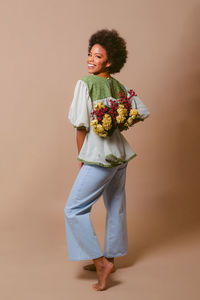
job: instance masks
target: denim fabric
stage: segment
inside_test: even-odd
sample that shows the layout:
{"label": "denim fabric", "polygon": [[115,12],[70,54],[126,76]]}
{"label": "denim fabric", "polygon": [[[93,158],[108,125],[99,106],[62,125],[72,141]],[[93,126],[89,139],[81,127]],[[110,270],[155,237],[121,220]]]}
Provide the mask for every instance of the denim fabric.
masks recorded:
{"label": "denim fabric", "polygon": [[[94,259],[102,256],[111,257],[124,256],[128,251],[128,241],[126,215],[126,202],[125,187],[127,163],[122,164],[114,167],[107,168],[95,165],[84,164],[80,170],[69,196],[64,209],[66,234],[69,260],[83,260]],[[94,203],[99,199],[102,194],[107,212],[106,219],[106,225],[104,245],[104,253],[102,252],[90,218],[91,209]]]}

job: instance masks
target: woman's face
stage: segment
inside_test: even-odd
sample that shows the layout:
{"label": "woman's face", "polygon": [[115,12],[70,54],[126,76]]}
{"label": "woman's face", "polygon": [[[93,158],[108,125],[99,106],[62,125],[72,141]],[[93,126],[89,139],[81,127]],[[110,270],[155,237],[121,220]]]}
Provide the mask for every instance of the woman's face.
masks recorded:
{"label": "woman's face", "polygon": [[88,54],[87,62],[88,66],[88,72],[91,74],[99,75],[101,76],[105,76],[109,74],[109,70],[107,69],[111,64],[108,60],[107,54],[105,49],[99,44],[98,44],[93,45],[93,46]]}

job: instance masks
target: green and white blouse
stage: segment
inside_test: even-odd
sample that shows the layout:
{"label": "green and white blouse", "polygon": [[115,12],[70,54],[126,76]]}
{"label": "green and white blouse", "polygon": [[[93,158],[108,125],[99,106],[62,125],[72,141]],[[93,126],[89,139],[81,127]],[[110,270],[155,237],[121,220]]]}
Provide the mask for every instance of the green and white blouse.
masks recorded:
{"label": "green and white blouse", "polygon": [[[101,101],[106,105],[109,105],[109,101],[110,99],[114,100],[119,99],[119,92],[125,92],[129,97],[129,89],[123,85],[116,79],[112,77],[108,78],[100,77],[94,74],[85,76],[78,80],[75,87],[73,100],[70,107],[68,117],[73,126],[77,128],[85,128],[87,132],[85,139],[78,157],[79,160],[87,164],[96,164],[105,167],[112,167],[129,161],[137,155],[133,150],[117,127],[112,135],[105,138],[101,137],[94,132],[90,123],[92,119],[91,114],[95,104]],[[138,111],[142,121],[150,115],[149,110],[139,98],[138,96],[132,96],[136,102]],[[134,109],[134,100],[132,106]]]}

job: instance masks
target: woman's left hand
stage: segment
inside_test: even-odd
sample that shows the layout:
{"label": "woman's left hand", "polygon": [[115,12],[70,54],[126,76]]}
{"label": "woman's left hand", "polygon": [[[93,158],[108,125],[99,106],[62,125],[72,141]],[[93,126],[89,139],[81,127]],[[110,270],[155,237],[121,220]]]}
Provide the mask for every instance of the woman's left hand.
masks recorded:
{"label": "woman's left hand", "polygon": [[80,162],[79,165],[80,170],[83,165],[83,162]]}

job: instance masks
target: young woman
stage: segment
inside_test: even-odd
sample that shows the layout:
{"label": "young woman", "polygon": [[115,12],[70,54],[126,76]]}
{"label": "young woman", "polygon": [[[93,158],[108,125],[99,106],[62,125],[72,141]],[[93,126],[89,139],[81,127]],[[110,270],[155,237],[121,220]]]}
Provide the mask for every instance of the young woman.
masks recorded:
{"label": "young woman", "polygon": [[[65,215],[66,232],[69,260],[93,260],[93,264],[85,266],[85,270],[97,270],[98,283],[92,285],[95,290],[100,291],[105,289],[108,276],[114,271],[114,257],[126,255],[128,251],[128,245],[126,215],[126,204],[125,185],[127,164],[136,154],[123,136],[118,128],[114,131],[112,135],[105,138],[95,133],[91,125],[91,113],[98,102],[102,102],[107,105],[110,99],[115,100],[119,98],[119,92],[125,92],[128,96],[130,90],[110,75],[120,71],[127,59],[126,41],[120,36],[116,30],[103,29],[98,31],[91,36],[89,40],[87,64],[89,75],[83,77],[77,81],[74,93],[74,97],[69,112],[69,120],[76,129],[78,156],[80,163],[80,170],[72,189],[64,209]],[[104,248],[104,252],[102,252],[90,219],[91,207],[103,195],[104,202],[107,212]],[[140,117],[137,121],[142,121],[150,115],[149,110],[137,96],[132,96],[137,103],[137,107]]]}

